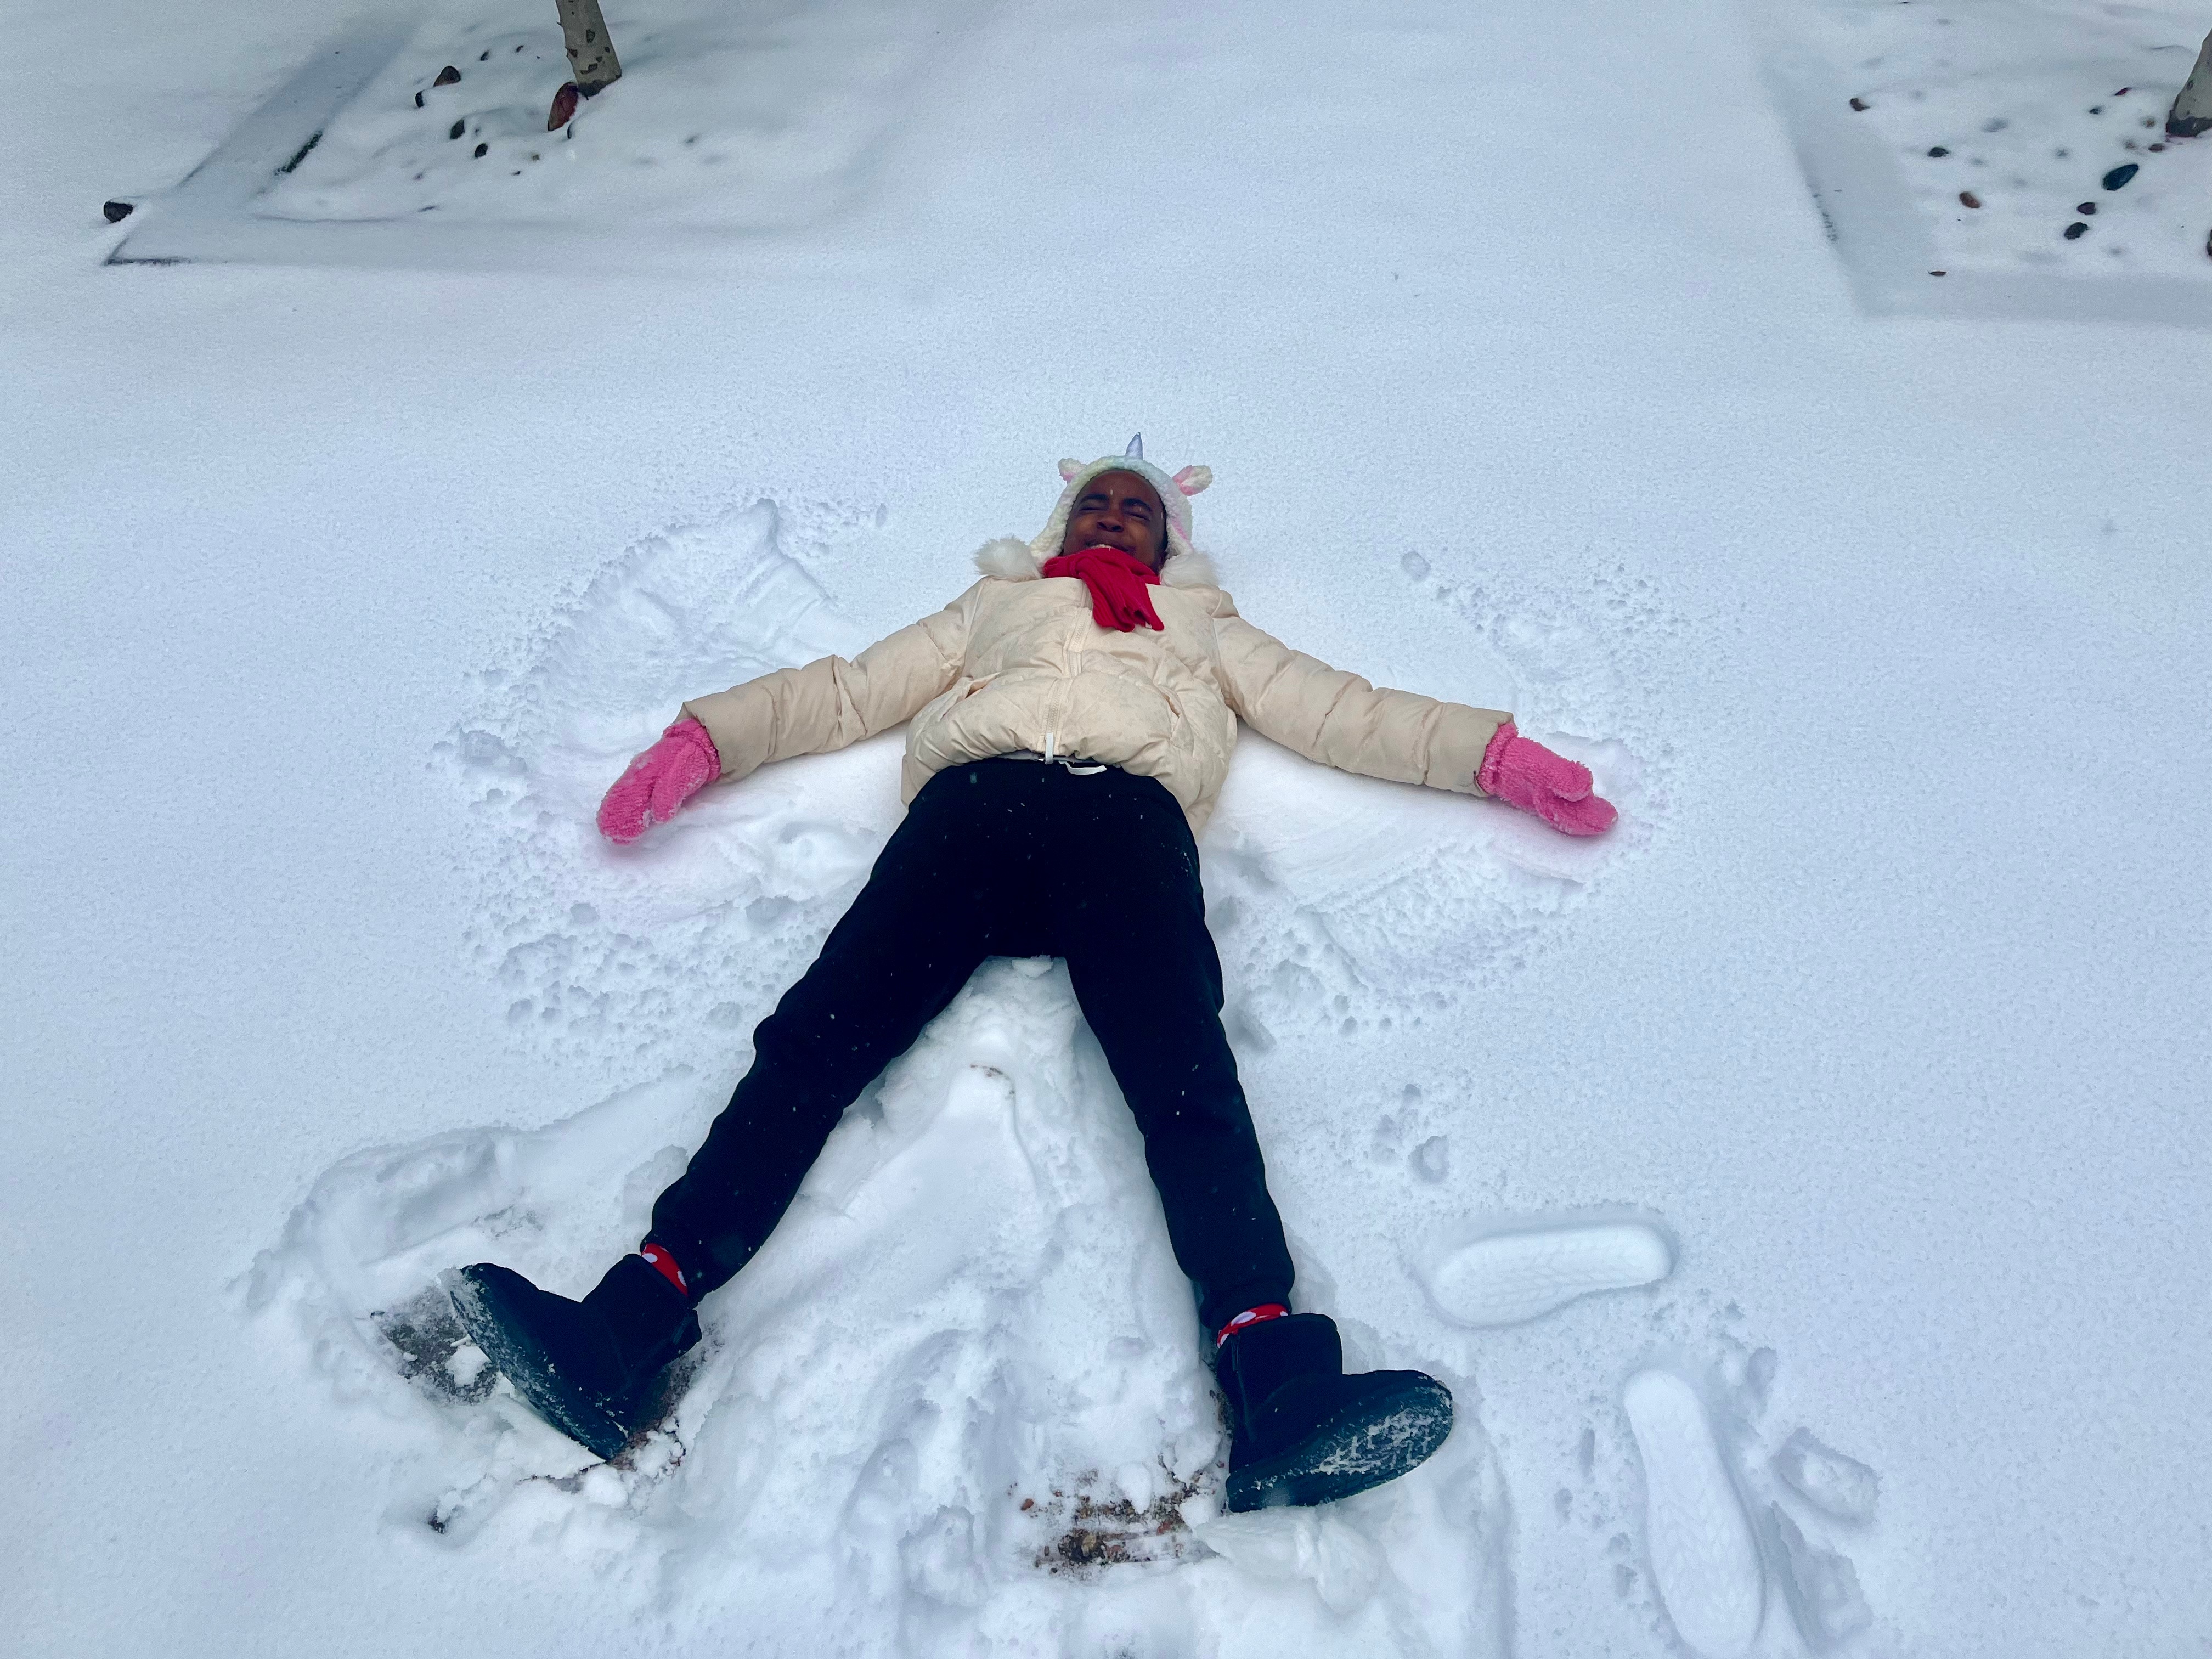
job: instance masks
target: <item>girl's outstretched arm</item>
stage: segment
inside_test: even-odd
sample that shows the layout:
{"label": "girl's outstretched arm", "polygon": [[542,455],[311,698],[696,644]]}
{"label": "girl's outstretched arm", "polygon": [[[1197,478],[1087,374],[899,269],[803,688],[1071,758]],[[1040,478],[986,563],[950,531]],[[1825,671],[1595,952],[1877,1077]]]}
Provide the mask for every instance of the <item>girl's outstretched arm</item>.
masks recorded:
{"label": "girl's outstretched arm", "polygon": [[1259,732],[1312,760],[1358,774],[1471,794],[1496,796],[1570,835],[1599,834],[1614,820],[1613,808],[1593,794],[1589,770],[1517,734],[1510,714],[1384,688],[1294,650],[1231,611],[1216,620],[1216,638],[1224,691],[1234,712]]}
{"label": "girl's outstretched arm", "polygon": [[1224,691],[1233,712],[1261,734],[1312,760],[1356,774],[1472,794],[1481,793],[1475,776],[1494,734],[1510,721],[1508,714],[1373,685],[1365,679],[1291,648],[1231,611],[1216,620],[1218,657]]}
{"label": "girl's outstretched arm", "polygon": [[639,756],[608,793],[599,814],[601,831],[617,842],[635,840],[652,823],[665,822],[707,781],[740,779],[768,763],[799,755],[830,752],[902,724],[953,684],[963,659],[979,584],[945,609],[870,646],[850,659],[835,656],[764,675],[721,692],[689,701],[659,741]]}

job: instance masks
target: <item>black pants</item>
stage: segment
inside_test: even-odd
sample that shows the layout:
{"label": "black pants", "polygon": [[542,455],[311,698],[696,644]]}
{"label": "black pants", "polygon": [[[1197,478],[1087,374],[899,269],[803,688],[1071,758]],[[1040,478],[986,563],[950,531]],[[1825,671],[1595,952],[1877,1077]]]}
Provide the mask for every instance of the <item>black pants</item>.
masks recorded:
{"label": "black pants", "polygon": [[1223,995],[1219,960],[1205,925],[1197,852],[1182,808],[1160,782],[1112,769],[1083,777],[1053,763],[996,758],[944,770],[921,791],[814,963],[755,1031],[756,1060],[682,1177],[656,1201],[651,1237],[675,1255],[696,1297],[728,1280],[769,1235],[843,1111],[952,1000],[986,957],[1059,955],[1141,1132],[1177,1261],[1195,1286],[1202,1321],[1214,1329],[1246,1307],[1288,1300],[1293,1273],[1237,1072],[1218,1018]]}

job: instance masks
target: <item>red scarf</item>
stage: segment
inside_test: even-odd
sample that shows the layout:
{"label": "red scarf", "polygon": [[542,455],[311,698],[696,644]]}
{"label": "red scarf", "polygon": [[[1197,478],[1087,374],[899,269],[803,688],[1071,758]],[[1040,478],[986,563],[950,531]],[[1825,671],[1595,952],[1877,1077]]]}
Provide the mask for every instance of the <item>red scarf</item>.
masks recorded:
{"label": "red scarf", "polygon": [[1164,632],[1163,624],[1145,588],[1159,583],[1158,574],[1138,557],[1117,549],[1100,545],[1056,556],[1042,564],[1042,574],[1046,578],[1073,577],[1082,580],[1091,592],[1095,623],[1101,628],[1131,632],[1139,623]]}

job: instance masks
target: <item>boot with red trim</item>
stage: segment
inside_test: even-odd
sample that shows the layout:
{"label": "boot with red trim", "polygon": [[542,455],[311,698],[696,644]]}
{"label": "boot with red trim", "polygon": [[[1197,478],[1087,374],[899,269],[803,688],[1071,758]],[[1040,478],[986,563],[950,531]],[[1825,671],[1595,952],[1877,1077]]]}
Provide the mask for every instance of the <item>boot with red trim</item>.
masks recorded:
{"label": "boot with red trim", "polygon": [[1454,1408],[1449,1391],[1436,1379],[1414,1370],[1343,1373],[1340,1339],[1332,1320],[1317,1314],[1282,1314],[1229,1327],[1216,1356],[1215,1372],[1227,1402],[1232,1437],[1225,1503],[1230,1512],[1329,1503],[1401,1476],[1433,1455],[1450,1432]]}
{"label": "boot with red trim", "polygon": [[580,1303],[539,1289],[520,1274],[495,1264],[480,1263],[460,1269],[448,1283],[455,1309],[469,1334],[518,1393],[544,1419],[602,1458],[613,1458],[653,1416],[663,1373],[671,1363],[701,1340],[699,1322],[675,1272],[638,1254],[621,1259]]}

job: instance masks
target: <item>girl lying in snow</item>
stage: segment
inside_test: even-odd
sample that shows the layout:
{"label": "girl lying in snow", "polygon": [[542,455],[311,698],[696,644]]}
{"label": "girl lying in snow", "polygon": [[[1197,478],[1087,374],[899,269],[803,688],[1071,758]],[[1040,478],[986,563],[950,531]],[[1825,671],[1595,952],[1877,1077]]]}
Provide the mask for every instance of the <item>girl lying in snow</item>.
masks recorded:
{"label": "girl lying in snow", "polygon": [[1615,818],[1584,769],[1518,735],[1508,715],[1382,689],[1291,650],[1243,620],[1192,544],[1189,498],[1211,481],[1202,466],[1170,476],[1131,452],[1060,469],[1066,487],[1035,541],[994,541],[977,556],[984,577],[944,610],[845,659],[831,657],[696,700],[607,792],[598,824],[612,841],[630,842],[712,781],[736,781],[775,759],[830,750],[908,722],[902,789],[911,807],[814,963],[755,1031],[755,1060],[681,1178],[657,1200],[647,1238],[577,1304],[490,1263],[463,1269],[455,1298],[471,1335],[533,1409],[596,1453],[613,1456],[647,1416],[664,1368],[701,1340],[695,1306],[738,1272],[770,1234],[844,1109],[945,1008],[986,957],[1059,955],[1142,1134],[1176,1260],[1193,1283],[1231,1426],[1227,1508],[1326,1503],[1398,1476],[1429,1456],[1449,1432],[1452,1398],[1441,1382],[1413,1370],[1345,1375],[1337,1329],[1325,1315],[1289,1311],[1293,1270],[1223,1024],[1221,967],[1206,926],[1194,834],[1214,807],[1242,720],[1307,757],[1357,773],[1504,800],[1571,836],[1601,834]]}

